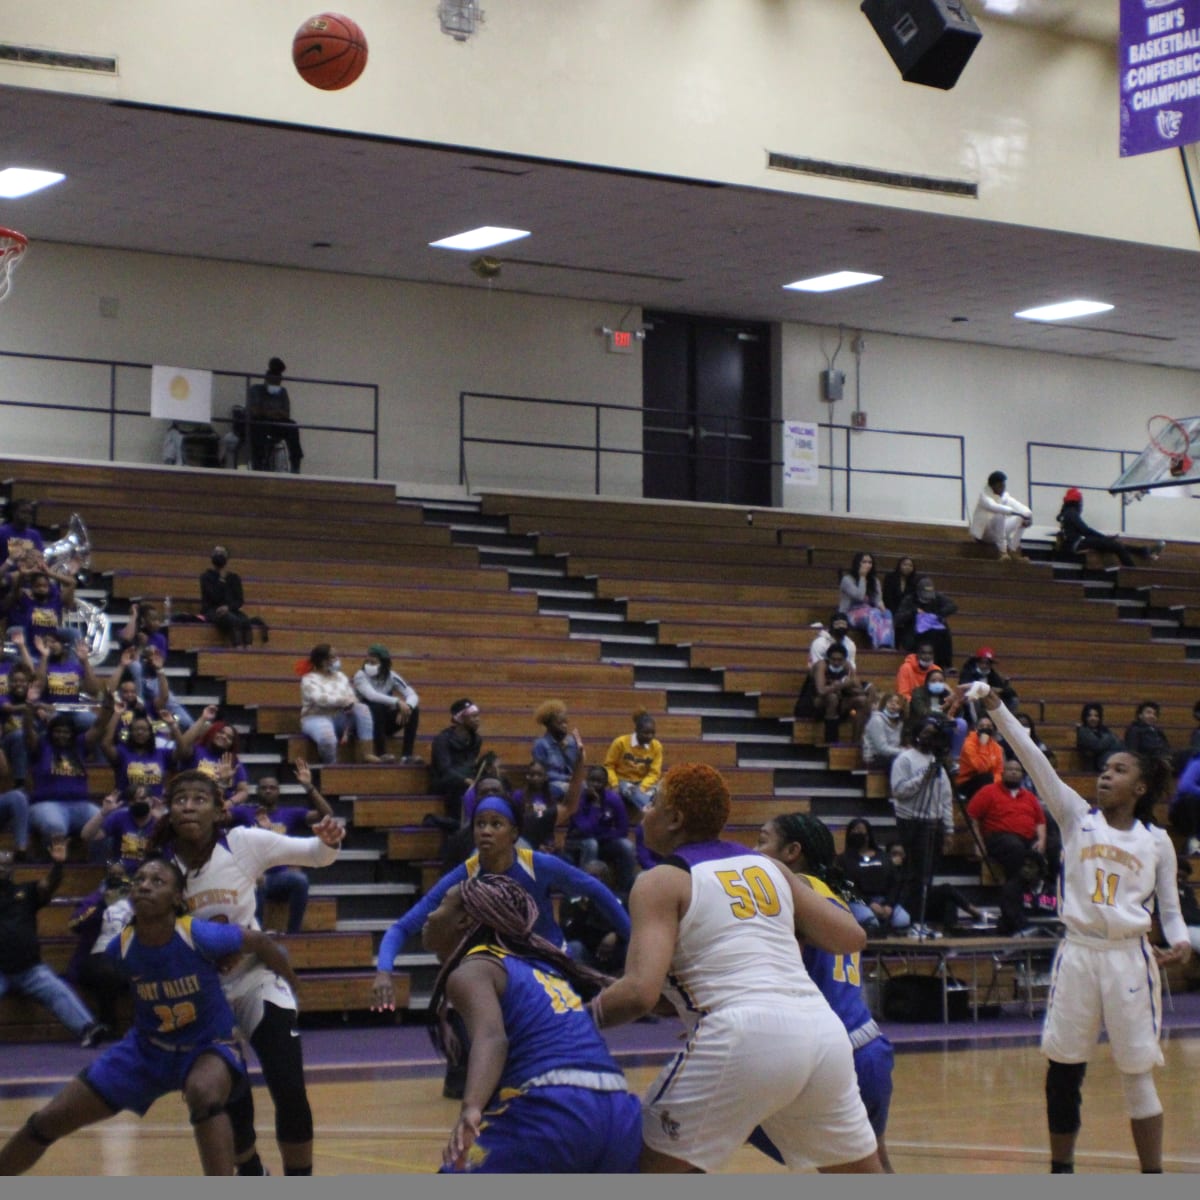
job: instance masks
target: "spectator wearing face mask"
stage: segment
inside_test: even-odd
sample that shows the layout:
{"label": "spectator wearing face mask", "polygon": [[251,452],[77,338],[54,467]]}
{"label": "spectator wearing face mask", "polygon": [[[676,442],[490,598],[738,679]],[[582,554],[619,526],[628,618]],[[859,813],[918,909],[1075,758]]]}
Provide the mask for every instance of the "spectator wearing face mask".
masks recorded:
{"label": "spectator wearing face mask", "polygon": [[341,670],[341,662],[335,650],[328,644],[317,644],[297,667],[302,671],[300,728],[316,746],[322,764],[336,763],[339,741],[347,739],[352,724],[356,734],[356,759],[361,763],[379,763],[381,759],[372,752],[374,727],[371,711],[357,696],[349,680]]}
{"label": "spectator wearing face mask", "polygon": [[1024,770],[1019,761],[1011,760],[1002,766],[1000,780],[977,788],[968,805],[968,817],[978,838],[986,848],[987,855],[1003,869],[1006,879],[1017,876],[1027,853],[1032,849],[1044,857],[1047,845],[1047,825],[1046,814],[1036,796],[1022,786]]}
{"label": "spectator wearing face mask", "polygon": [[354,691],[370,708],[374,722],[374,752],[381,762],[395,761],[386,748],[387,738],[402,730],[402,763],[422,766],[423,760],[414,754],[415,741],[419,726],[419,696],[415,689],[393,669],[388,648],[379,643],[369,646],[363,665],[353,678]]}
{"label": "spectator wearing face mask", "polygon": [[856,646],[850,635],[850,623],[846,612],[837,611],[831,617],[828,629],[821,629],[810,645],[809,649],[808,664],[810,669],[825,658],[827,652],[831,645],[840,644],[845,651],[847,660],[852,667],[856,665]]}
{"label": "spectator wearing face mask", "polygon": [[929,670],[924,684],[914,689],[910,703],[907,724],[908,740],[912,740],[917,730],[928,721],[933,720],[943,727],[949,743],[949,752],[952,759],[957,759],[969,732],[967,722],[959,714],[961,702],[945,680],[944,674],[939,667],[934,666]]}
{"label": "spectator wearing face mask", "polygon": [[907,655],[898,670],[896,680],[896,691],[910,703],[915,689],[924,685],[930,671],[939,669],[935,658],[932,644],[924,640],[919,644],[914,652]]}
{"label": "spectator wearing face mask", "polygon": [[902,734],[907,707],[904,697],[894,691],[884,696],[881,704],[869,718],[863,732],[862,749],[864,763],[869,767],[889,767],[902,748]]}
{"label": "spectator wearing face mask", "polygon": [[[1003,749],[996,736],[995,724],[985,715],[979,721],[975,730],[967,735],[958,754],[959,768],[955,778],[956,788],[964,798],[969,798],[986,786],[1000,783],[1004,775],[1005,759]],[[1045,851],[1044,821],[1043,817],[1042,843],[1038,849]],[[1018,785],[1023,777],[1023,770],[1017,778]]]}
{"label": "spectator wearing face mask", "polygon": [[918,581],[916,592],[905,597],[895,617],[896,638],[903,649],[912,650],[921,642],[931,643],[936,661],[952,666],[954,659],[951,632],[946,622],[958,609],[957,603],[937,590],[930,576],[922,576]]}
{"label": "spectator wearing face mask", "polygon": [[292,473],[300,474],[300,464],[303,457],[298,427],[290,415],[290,396],[281,381],[287,365],[279,357],[271,357],[262,383],[250,386],[246,407],[251,449],[251,464],[253,470],[269,470],[272,442],[277,438],[282,438],[287,446]]}
{"label": "spectator wearing face mask", "polygon": [[995,666],[995,652],[989,647],[978,648],[975,654],[965,661],[959,675],[959,684],[966,685],[979,681],[988,683],[994,693],[1000,695],[1002,701],[1009,710],[1015,713],[1018,705],[1018,696],[1009,679],[1005,678]]}
{"label": "spectator wearing face mask", "polygon": [[252,643],[254,625],[260,626],[263,643],[268,640],[267,624],[257,618],[252,618],[243,612],[244,596],[241,578],[237,573],[228,569],[228,553],[224,545],[216,545],[211,556],[212,566],[200,576],[202,615],[220,632],[230,646],[249,647]]}

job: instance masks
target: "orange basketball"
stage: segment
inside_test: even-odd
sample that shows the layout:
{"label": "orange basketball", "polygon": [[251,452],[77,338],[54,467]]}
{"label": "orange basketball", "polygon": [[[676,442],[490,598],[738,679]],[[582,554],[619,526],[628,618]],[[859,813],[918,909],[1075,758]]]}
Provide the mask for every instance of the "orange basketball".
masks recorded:
{"label": "orange basketball", "polygon": [[306,20],[294,36],[292,54],[295,67],[305,81],[320,90],[339,90],[355,82],[363,72],[367,61],[368,48],[364,33],[354,20],[335,13],[324,13]]}

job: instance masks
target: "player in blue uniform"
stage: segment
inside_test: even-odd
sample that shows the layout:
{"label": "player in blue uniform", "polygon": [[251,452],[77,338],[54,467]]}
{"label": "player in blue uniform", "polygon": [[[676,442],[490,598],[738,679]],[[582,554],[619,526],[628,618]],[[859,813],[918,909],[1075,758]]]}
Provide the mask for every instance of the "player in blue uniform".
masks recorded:
{"label": "player in blue uniform", "polygon": [[464,1053],[447,1017],[450,1005],[461,1018],[469,1038],[466,1082],[460,1115],[443,1155],[443,1171],[503,1173],[635,1173],[641,1148],[641,1109],[575,989],[597,990],[608,980],[578,964],[534,933],[539,911],[529,892],[517,882],[500,875],[476,875],[451,888],[425,922],[422,942],[443,963],[430,1005],[439,1017],[434,1037],[452,1060]]}
{"label": "player in blue uniform", "polygon": [[[880,1162],[886,1173],[892,1173],[884,1139],[892,1091],[893,1047],[873,1019],[862,992],[860,954],[837,955],[806,945],[801,952],[806,970],[846,1028],[854,1050],[854,1061],[859,1091],[877,1139]],[[770,819],[760,830],[757,849],[799,875],[830,902],[848,911],[852,889],[835,864],[835,845],[829,829],[820,820],[806,813],[794,813]],[[749,1140],[778,1161],[783,1160],[759,1128]]]}
{"label": "player in blue uniform", "polygon": [[104,951],[131,979],[134,1002],[134,1027],[43,1107],[0,1150],[0,1175],[21,1174],[35,1164],[56,1140],[126,1109],[143,1116],[156,1099],[174,1089],[183,1091],[205,1175],[234,1174],[234,1138],[225,1105],[247,1085],[244,1065],[235,1038],[233,1014],[223,991],[214,961],[241,951],[258,955],[269,968],[294,981],[285,953],[262,932],[181,917],[185,879],[176,865],[152,858],[137,871],[131,896],[135,919]]}

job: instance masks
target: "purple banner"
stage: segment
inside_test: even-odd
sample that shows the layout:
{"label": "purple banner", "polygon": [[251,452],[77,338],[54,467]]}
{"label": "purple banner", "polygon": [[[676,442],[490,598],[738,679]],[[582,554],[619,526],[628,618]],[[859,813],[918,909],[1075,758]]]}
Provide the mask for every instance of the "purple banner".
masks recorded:
{"label": "purple banner", "polygon": [[1200,141],[1200,0],[1121,0],[1119,54],[1121,98],[1120,156],[1132,156]]}

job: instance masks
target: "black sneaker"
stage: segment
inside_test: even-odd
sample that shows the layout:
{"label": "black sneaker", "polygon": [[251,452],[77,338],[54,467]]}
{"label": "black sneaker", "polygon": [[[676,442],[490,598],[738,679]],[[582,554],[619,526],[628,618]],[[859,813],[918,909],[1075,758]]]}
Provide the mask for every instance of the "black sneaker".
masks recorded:
{"label": "black sneaker", "polygon": [[84,1030],[80,1040],[81,1047],[87,1049],[93,1048],[102,1042],[111,1038],[112,1030],[105,1024],[98,1022],[94,1022]]}

